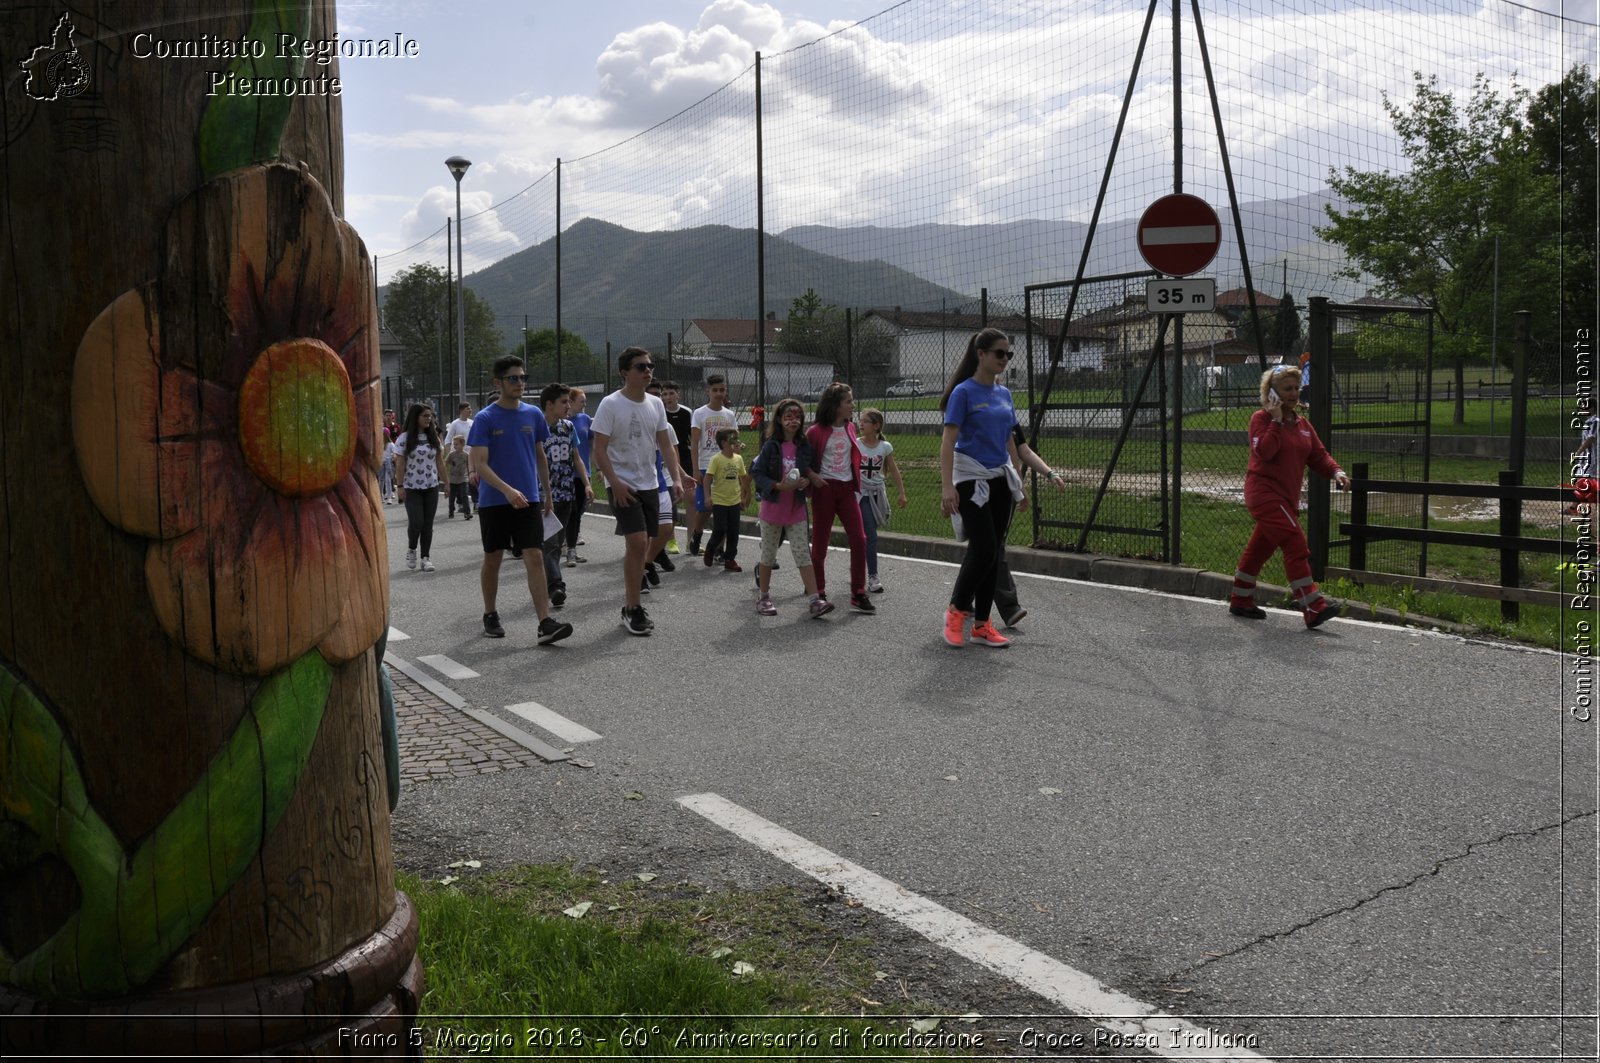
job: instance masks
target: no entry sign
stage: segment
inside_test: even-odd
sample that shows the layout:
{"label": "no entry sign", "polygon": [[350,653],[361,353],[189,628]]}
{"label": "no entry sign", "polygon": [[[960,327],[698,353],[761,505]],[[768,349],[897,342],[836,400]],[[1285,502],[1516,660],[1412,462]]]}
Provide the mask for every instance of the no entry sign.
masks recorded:
{"label": "no entry sign", "polygon": [[1212,261],[1220,244],[1220,224],[1217,214],[1203,199],[1187,194],[1170,194],[1155,201],[1142,213],[1137,230],[1138,248],[1145,261],[1155,270],[1171,276],[1186,276],[1201,270]]}

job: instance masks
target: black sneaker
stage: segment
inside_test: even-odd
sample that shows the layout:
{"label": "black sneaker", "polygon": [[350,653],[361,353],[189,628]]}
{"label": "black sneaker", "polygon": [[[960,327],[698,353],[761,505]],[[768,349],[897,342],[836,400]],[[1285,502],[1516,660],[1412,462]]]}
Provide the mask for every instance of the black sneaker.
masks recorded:
{"label": "black sneaker", "polygon": [[621,611],[622,625],[629,634],[639,636],[648,636],[654,627],[641,605],[634,607],[623,607]]}
{"label": "black sneaker", "polygon": [[695,538],[689,544],[688,552],[690,556],[701,556],[701,539]]}
{"label": "black sneaker", "polygon": [[549,595],[549,601],[552,608],[563,608],[567,597],[566,591],[564,587],[558,586],[550,590]]}
{"label": "black sneaker", "polygon": [[664,549],[656,559],[655,564],[664,572],[672,572],[676,570],[676,565],[670,559]]}
{"label": "black sneaker", "polygon": [[1237,617],[1259,620],[1267,617],[1266,612],[1256,605],[1244,606],[1230,605],[1230,615]]}
{"label": "black sneaker", "polygon": [[661,580],[654,563],[647,563],[645,568],[644,577],[648,584],[653,587],[660,585]]}
{"label": "black sneaker", "polygon": [[571,624],[559,621],[551,617],[547,617],[539,623],[537,641],[539,645],[548,645],[566,638],[572,634],[574,629]]}
{"label": "black sneaker", "polygon": [[505,637],[505,632],[499,621],[497,612],[488,612],[483,615],[483,624],[486,637],[501,638]]}
{"label": "black sneaker", "polygon": [[650,594],[650,584],[647,576],[642,578],[641,582],[640,591],[641,594]]}
{"label": "black sneaker", "polygon": [[850,598],[850,604],[851,608],[859,612],[871,614],[877,611],[875,606],[869,596],[864,593],[859,594],[852,594]]}
{"label": "black sneaker", "polygon": [[1002,619],[1006,627],[1016,628],[1028,614],[1026,609],[1019,607],[1013,612]]}

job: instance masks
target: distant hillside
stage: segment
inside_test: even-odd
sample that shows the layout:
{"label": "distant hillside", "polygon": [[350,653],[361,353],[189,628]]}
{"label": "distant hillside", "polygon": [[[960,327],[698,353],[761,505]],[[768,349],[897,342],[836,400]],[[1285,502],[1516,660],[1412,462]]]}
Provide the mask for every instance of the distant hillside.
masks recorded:
{"label": "distant hillside", "polygon": [[[966,226],[928,224],[901,228],[800,226],[780,233],[784,239],[817,252],[849,260],[878,259],[925,277],[931,282],[974,295],[985,286],[995,298],[1019,298],[1025,285],[1073,278],[1088,228],[1087,223],[1032,220],[1005,224]],[[1240,204],[1255,287],[1276,294],[1283,288],[1283,265],[1287,259],[1289,286],[1302,306],[1310,294],[1346,298],[1364,294],[1363,287],[1332,276],[1343,255],[1316,236],[1315,227],[1327,223],[1323,207],[1335,198],[1327,192],[1293,198]],[[1096,231],[1087,270],[1089,276],[1117,274],[1147,269],[1135,246],[1136,217],[1108,222],[1103,220]],[[1235,229],[1225,201],[1211,203],[1223,221],[1223,243],[1216,259],[1201,275],[1218,278],[1221,289],[1242,283]]]}
{"label": "distant hillside", "polygon": [[[602,352],[609,337],[615,350],[632,343],[660,346],[668,333],[680,337],[685,319],[757,317],[755,232],[717,225],[676,231],[637,232],[595,219],[584,219],[562,233],[562,325]],[[960,302],[964,296],[881,261],[844,261],[769,234],[766,243],[766,308],[783,319],[793,299],[813,287],[825,302],[843,308]],[[523,314],[536,329],[554,324],[555,243],[553,238],[466,277],[466,285],[492,306],[509,346],[518,341]]]}

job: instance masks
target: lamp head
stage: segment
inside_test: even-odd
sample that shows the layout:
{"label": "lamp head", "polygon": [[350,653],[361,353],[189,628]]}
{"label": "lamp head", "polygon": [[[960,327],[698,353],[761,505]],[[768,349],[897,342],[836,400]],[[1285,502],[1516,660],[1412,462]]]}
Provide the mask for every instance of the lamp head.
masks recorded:
{"label": "lamp head", "polygon": [[461,156],[453,156],[444,161],[458,184],[471,164],[471,161]]}

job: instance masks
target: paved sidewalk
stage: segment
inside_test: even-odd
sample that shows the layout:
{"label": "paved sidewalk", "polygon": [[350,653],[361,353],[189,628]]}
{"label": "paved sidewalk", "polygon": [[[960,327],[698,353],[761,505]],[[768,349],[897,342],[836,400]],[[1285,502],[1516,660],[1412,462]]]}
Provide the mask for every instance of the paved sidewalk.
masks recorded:
{"label": "paved sidewalk", "polygon": [[544,763],[533,752],[448,705],[397,668],[389,668],[395,698],[402,787],[409,788],[423,782],[496,773]]}

